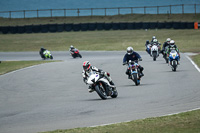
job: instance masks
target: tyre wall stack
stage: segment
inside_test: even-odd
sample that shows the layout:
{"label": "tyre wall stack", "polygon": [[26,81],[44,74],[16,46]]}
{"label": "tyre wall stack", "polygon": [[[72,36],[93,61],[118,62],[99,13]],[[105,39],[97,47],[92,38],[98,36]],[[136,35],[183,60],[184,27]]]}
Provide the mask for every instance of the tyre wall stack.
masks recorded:
{"label": "tyre wall stack", "polygon": [[35,25],[15,26],[1,26],[0,29],[0,33],[6,34],[11,33],[9,34],[14,34],[33,33],[40,33],[57,32],[61,32],[68,31],[66,32],[75,31],[85,31],[104,30],[129,30],[148,29],[194,29],[194,22],[122,22],[117,23],[111,22],[113,23],[85,23],[75,24],[71,23],[67,24],[53,24]]}

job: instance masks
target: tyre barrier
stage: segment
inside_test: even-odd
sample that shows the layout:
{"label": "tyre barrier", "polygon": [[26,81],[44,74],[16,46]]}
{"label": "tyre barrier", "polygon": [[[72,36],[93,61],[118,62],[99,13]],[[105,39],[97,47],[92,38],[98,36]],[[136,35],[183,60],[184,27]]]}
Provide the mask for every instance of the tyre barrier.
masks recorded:
{"label": "tyre barrier", "polygon": [[21,33],[19,34],[28,33],[42,33],[55,32],[59,32],[68,31],[66,32],[75,31],[85,31],[104,30],[124,30],[143,29],[194,29],[194,22],[127,22],[129,23],[123,22],[118,23],[112,22],[110,23],[91,23],[69,24],[51,24],[39,25],[35,25],[15,26],[1,26],[0,29],[0,33],[6,34],[10,33],[12,34]]}
{"label": "tyre barrier", "polygon": [[89,27],[88,29],[88,23],[82,23],[81,26],[81,31],[88,31]]}
{"label": "tyre barrier", "polygon": [[49,25],[41,25],[41,32],[43,33],[47,33],[49,30]]}
{"label": "tyre barrier", "polygon": [[65,29],[65,24],[57,24],[57,32],[63,32]]}
{"label": "tyre barrier", "polygon": [[49,27],[48,31],[51,32],[57,32],[57,24],[49,24],[49,25],[48,29]]}
{"label": "tyre barrier", "polygon": [[97,27],[96,23],[89,23],[88,26],[88,30],[93,31],[97,29]]}
{"label": "tyre barrier", "polygon": [[81,29],[81,24],[73,24],[73,31],[80,31]]}
{"label": "tyre barrier", "polygon": [[64,27],[65,31],[69,31],[68,32],[72,30],[73,28],[73,24],[65,24],[65,29]]}
{"label": "tyre barrier", "polygon": [[100,30],[104,30],[104,24],[106,23],[97,23],[96,26],[97,28],[95,29]]}

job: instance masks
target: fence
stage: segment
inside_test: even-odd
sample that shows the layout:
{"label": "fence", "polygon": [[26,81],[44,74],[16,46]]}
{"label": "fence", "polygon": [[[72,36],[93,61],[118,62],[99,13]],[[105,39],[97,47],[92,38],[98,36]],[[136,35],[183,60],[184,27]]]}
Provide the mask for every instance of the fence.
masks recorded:
{"label": "fence", "polygon": [[1,11],[0,14],[1,17],[10,18],[29,18],[38,17],[36,18],[43,17],[60,17],[75,16],[79,17],[80,16],[108,16],[112,15],[131,14],[177,14],[192,13],[196,15],[196,13],[200,13],[200,4],[180,4],[178,5],[174,5],[158,6],[154,6],[134,7],[127,7],[107,8],[92,8],[64,9],[49,9],[33,10],[29,10],[9,11]]}
{"label": "fence", "polygon": [[144,29],[172,29],[170,28],[177,29],[194,29],[194,22],[132,22],[128,23],[125,22],[121,23],[90,23],[70,24],[52,24],[40,25],[36,25],[16,26],[8,26],[0,27],[0,33],[2,32],[3,34],[12,33],[10,34],[21,33],[40,33],[55,32],[59,32],[68,31],[66,32],[75,31],[85,31],[104,30],[125,30]]}

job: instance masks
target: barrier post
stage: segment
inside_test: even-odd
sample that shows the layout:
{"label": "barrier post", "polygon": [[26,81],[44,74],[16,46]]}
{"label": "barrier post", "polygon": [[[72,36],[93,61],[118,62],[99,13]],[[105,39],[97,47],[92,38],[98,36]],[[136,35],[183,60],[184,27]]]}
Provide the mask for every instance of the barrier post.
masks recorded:
{"label": "barrier post", "polygon": [[198,29],[198,22],[195,22],[194,25],[194,29]]}

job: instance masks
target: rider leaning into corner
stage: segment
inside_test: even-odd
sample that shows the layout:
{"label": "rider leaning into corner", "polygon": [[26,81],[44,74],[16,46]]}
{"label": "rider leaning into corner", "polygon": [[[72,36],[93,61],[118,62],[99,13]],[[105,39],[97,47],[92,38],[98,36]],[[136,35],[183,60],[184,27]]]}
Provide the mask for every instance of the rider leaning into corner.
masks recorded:
{"label": "rider leaning into corner", "polygon": [[[90,62],[89,61],[85,61],[83,64],[83,71],[82,72],[83,80],[87,85],[87,81],[89,77],[89,73],[93,71],[98,72],[106,78],[109,82],[112,88],[116,89],[116,88],[111,78],[109,73],[107,72],[102,71],[104,70],[99,69],[94,66],[91,66]],[[89,86],[88,90],[89,92],[93,92],[94,90]]]}
{"label": "rider leaning into corner", "polygon": [[44,58],[46,57],[44,55],[43,52],[46,51],[46,49],[42,47],[41,48],[39,52],[39,53],[43,59]]}
{"label": "rider leaning into corner", "polygon": [[[135,61],[137,64],[139,59],[139,61],[143,61],[142,60],[141,56],[136,52],[132,50],[134,49],[132,47],[128,47],[127,49],[127,53],[125,55],[123,59],[123,65],[124,65],[130,61],[128,60]],[[138,68],[140,69],[140,77],[144,76],[143,71],[144,69],[140,64]],[[127,73],[129,80],[131,78],[129,74],[129,69],[127,69],[126,71],[126,75]]]}
{"label": "rider leaning into corner", "polygon": [[73,53],[75,48],[74,47],[72,44],[69,49],[70,53],[70,56],[72,52]]}

